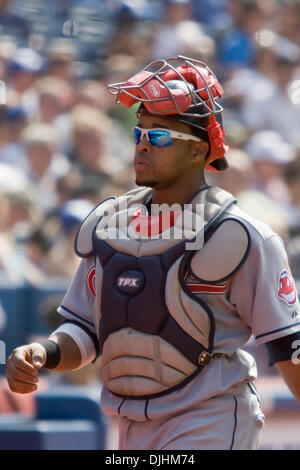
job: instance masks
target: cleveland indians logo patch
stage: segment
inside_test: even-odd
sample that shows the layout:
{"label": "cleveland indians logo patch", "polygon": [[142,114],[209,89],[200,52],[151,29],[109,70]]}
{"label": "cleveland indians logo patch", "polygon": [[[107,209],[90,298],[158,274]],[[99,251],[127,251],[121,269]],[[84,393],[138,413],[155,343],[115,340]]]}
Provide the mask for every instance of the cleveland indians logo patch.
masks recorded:
{"label": "cleveland indians logo patch", "polygon": [[289,305],[294,305],[296,301],[297,297],[296,289],[295,286],[294,281],[289,271],[289,269],[285,269],[281,271],[279,279],[279,287],[277,292],[277,296]]}

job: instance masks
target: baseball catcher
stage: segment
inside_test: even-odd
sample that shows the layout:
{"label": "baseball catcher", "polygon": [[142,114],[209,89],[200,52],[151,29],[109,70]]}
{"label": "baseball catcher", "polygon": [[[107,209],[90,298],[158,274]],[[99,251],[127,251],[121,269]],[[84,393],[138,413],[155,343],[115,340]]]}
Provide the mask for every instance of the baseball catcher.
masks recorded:
{"label": "baseball catcher", "polygon": [[7,363],[7,377],[11,390],[26,394],[37,389],[38,373],[41,367],[57,370],[79,369],[101,355],[102,409],[110,415],[118,417],[120,449],[256,449],[264,419],[255,385],[256,367],[253,357],[241,348],[253,334],[257,344],[267,344],[271,364],[275,364],[296,398],[300,401],[300,376],[297,365],[292,362],[293,340],[300,339],[299,302],[282,241],[270,228],[243,213],[232,195],[217,187],[206,185],[204,170],[218,172],[227,169],[225,135],[222,118],[222,87],[211,69],[201,61],[180,56],[165,60],[156,60],[125,82],[112,84],[107,87],[119,104],[129,108],[137,104],[137,123],[133,130],[135,146],[134,165],[137,188],[117,198],[112,197],[102,202],[87,216],[76,236],[75,249],[82,262],[58,310],[66,321],[44,341],[15,348]]}

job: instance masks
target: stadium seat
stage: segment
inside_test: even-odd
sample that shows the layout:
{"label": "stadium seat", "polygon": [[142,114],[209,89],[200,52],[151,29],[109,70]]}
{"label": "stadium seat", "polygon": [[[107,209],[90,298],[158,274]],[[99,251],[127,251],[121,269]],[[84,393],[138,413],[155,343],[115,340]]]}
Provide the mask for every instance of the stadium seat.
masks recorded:
{"label": "stadium seat", "polygon": [[98,426],[90,421],[82,420],[69,421],[63,420],[56,421],[32,420],[26,420],[18,422],[8,422],[2,423],[0,419],[0,450],[96,450],[101,448],[98,441],[99,434],[98,431]]}
{"label": "stadium seat", "polygon": [[106,428],[99,404],[99,388],[96,396],[88,387],[60,386],[46,392],[36,393],[36,414],[35,419],[27,418],[17,414],[0,416],[0,450],[102,450],[106,448]]}
{"label": "stadium seat", "polygon": [[56,386],[46,391],[36,395],[36,415],[37,419],[47,420],[70,419],[86,419],[101,424],[103,418],[99,403],[100,390],[98,389],[95,393],[88,388],[90,387],[63,385],[61,386]]}
{"label": "stadium seat", "polygon": [[97,435],[96,442],[96,449],[105,449],[106,443],[106,428],[104,418],[99,405],[99,397],[100,391],[98,387],[95,392],[88,387],[66,386],[57,386],[48,391],[36,395],[36,419],[49,422],[52,421],[58,422],[58,420],[69,421],[75,426],[75,422],[83,421],[90,422],[94,427],[94,431]]}

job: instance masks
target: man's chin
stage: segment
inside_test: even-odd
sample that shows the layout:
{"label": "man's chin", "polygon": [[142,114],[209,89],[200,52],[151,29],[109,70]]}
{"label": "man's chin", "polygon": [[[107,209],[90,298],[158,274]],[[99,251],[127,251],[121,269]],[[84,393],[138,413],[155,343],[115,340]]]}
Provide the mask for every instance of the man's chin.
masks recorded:
{"label": "man's chin", "polygon": [[137,186],[140,186],[153,188],[157,186],[158,184],[158,182],[156,181],[150,181],[152,180],[147,181],[147,180],[144,181],[137,179],[136,178],[135,182]]}

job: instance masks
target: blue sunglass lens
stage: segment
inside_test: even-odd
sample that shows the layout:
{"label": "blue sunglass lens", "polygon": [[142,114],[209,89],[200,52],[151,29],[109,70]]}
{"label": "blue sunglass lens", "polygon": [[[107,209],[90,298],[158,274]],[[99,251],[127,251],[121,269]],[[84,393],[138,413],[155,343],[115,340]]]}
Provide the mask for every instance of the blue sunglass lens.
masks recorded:
{"label": "blue sunglass lens", "polygon": [[134,128],[133,137],[136,145],[138,145],[140,141],[142,132],[140,132],[142,131],[136,128]]}
{"label": "blue sunglass lens", "polygon": [[149,138],[150,143],[155,146],[165,147],[171,145],[172,143],[172,139],[168,131],[158,130],[153,130],[148,132]]}
{"label": "blue sunglass lens", "polygon": [[[169,132],[168,131],[160,130],[150,130],[152,131],[148,131],[148,135],[150,143],[154,146],[164,147],[168,146],[172,144],[172,139]],[[142,132],[140,129],[134,127],[133,136],[136,146],[140,143]]]}

